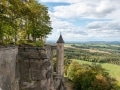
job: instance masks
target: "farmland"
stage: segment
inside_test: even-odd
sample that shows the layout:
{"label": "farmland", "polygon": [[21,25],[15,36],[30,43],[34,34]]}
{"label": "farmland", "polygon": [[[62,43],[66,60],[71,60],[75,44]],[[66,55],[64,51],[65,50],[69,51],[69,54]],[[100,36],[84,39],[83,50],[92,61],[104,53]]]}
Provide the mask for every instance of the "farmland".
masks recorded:
{"label": "farmland", "polygon": [[105,68],[108,73],[109,71],[110,76],[118,80],[119,82],[120,80],[120,43],[111,43],[101,42],[103,43],[99,42],[95,43],[91,42],[93,43],[83,43],[65,44],[65,58],[69,59],[73,61],[75,61],[81,64],[90,64],[95,63],[99,64],[104,68]]}

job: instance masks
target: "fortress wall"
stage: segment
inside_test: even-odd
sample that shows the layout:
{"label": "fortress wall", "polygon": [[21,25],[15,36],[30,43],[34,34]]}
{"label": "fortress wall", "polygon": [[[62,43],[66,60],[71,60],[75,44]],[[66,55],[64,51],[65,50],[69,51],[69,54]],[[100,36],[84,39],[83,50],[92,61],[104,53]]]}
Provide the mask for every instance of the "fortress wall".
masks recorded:
{"label": "fortress wall", "polygon": [[17,46],[10,47],[6,47],[0,48],[0,90],[65,90],[63,79],[64,78],[60,76],[62,75],[55,74],[53,70],[52,54],[53,53],[52,48],[52,46],[48,45],[47,45],[46,46],[42,48],[38,47],[27,46],[23,47],[15,47]]}
{"label": "fortress wall", "polygon": [[2,47],[4,48],[0,48],[0,90],[17,90],[17,88],[15,78],[15,72],[16,58],[18,52],[18,48],[16,47]]}
{"label": "fortress wall", "polygon": [[17,76],[19,79],[18,78],[20,85],[19,83],[20,90],[50,90],[50,80],[52,76],[52,68],[51,63],[52,63],[49,57],[50,55],[50,53],[47,54],[47,50],[45,48],[31,47],[19,47],[18,59],[17,64]]}

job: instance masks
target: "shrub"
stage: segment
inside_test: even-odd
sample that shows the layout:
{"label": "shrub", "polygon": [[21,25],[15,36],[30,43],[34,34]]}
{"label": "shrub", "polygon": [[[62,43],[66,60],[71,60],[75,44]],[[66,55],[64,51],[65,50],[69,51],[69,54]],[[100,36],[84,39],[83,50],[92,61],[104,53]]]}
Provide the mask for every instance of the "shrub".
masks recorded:
{"label": "shrub", "polygon": [[116,81],[111,78],[110,77],[108,73],[106,73],[105,69],[104,69],[99,65],[95,64],[89,65],[85,64],[87,65],[81,65],[76,62],[72,62],[70,66],[69,65],[68,73],[69,71],[68,75],[68,79],[69,77],[73,82],[75,90],[110,90],[114,89],[112,90],[116,90],[118,89],[115,89],[119,87],[115,87],[116,83]]}

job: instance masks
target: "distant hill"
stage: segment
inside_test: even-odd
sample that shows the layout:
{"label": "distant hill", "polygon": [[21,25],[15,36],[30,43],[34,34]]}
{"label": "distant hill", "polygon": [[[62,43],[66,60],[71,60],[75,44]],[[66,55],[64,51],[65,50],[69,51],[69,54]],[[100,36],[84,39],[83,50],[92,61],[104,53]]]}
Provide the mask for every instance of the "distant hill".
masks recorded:
{"label": "distant hill", "polygon": [[120,42],[120,41],[79,41],[81,42],[77,41],[68,41],[65,43],[79,43],[77,44],[81,43],[85,43],[94,44],[118,44],[119,46]]}
{"label": "distant hill", "polygon": [[[79,43],[86,44],[115,44],[120,45],[120,41],[65,41],[65,43],[74,44],[81,44]],[[51,41],[53,40],[49,41],[51,40],[45,42],[48,42],[46,43],[53,44],[57,42],[55,41]]]}

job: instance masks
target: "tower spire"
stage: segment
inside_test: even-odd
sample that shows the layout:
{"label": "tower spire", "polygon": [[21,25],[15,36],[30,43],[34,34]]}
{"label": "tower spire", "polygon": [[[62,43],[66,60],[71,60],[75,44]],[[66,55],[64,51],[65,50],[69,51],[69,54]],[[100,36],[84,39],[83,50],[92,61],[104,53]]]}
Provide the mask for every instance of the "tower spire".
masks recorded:
{"label": "tower spire", "polygon": [[64,43],[64,41],[62,37],[61,33],[60,31],[60,35],[58,41],[57,39],[57,43]]}

